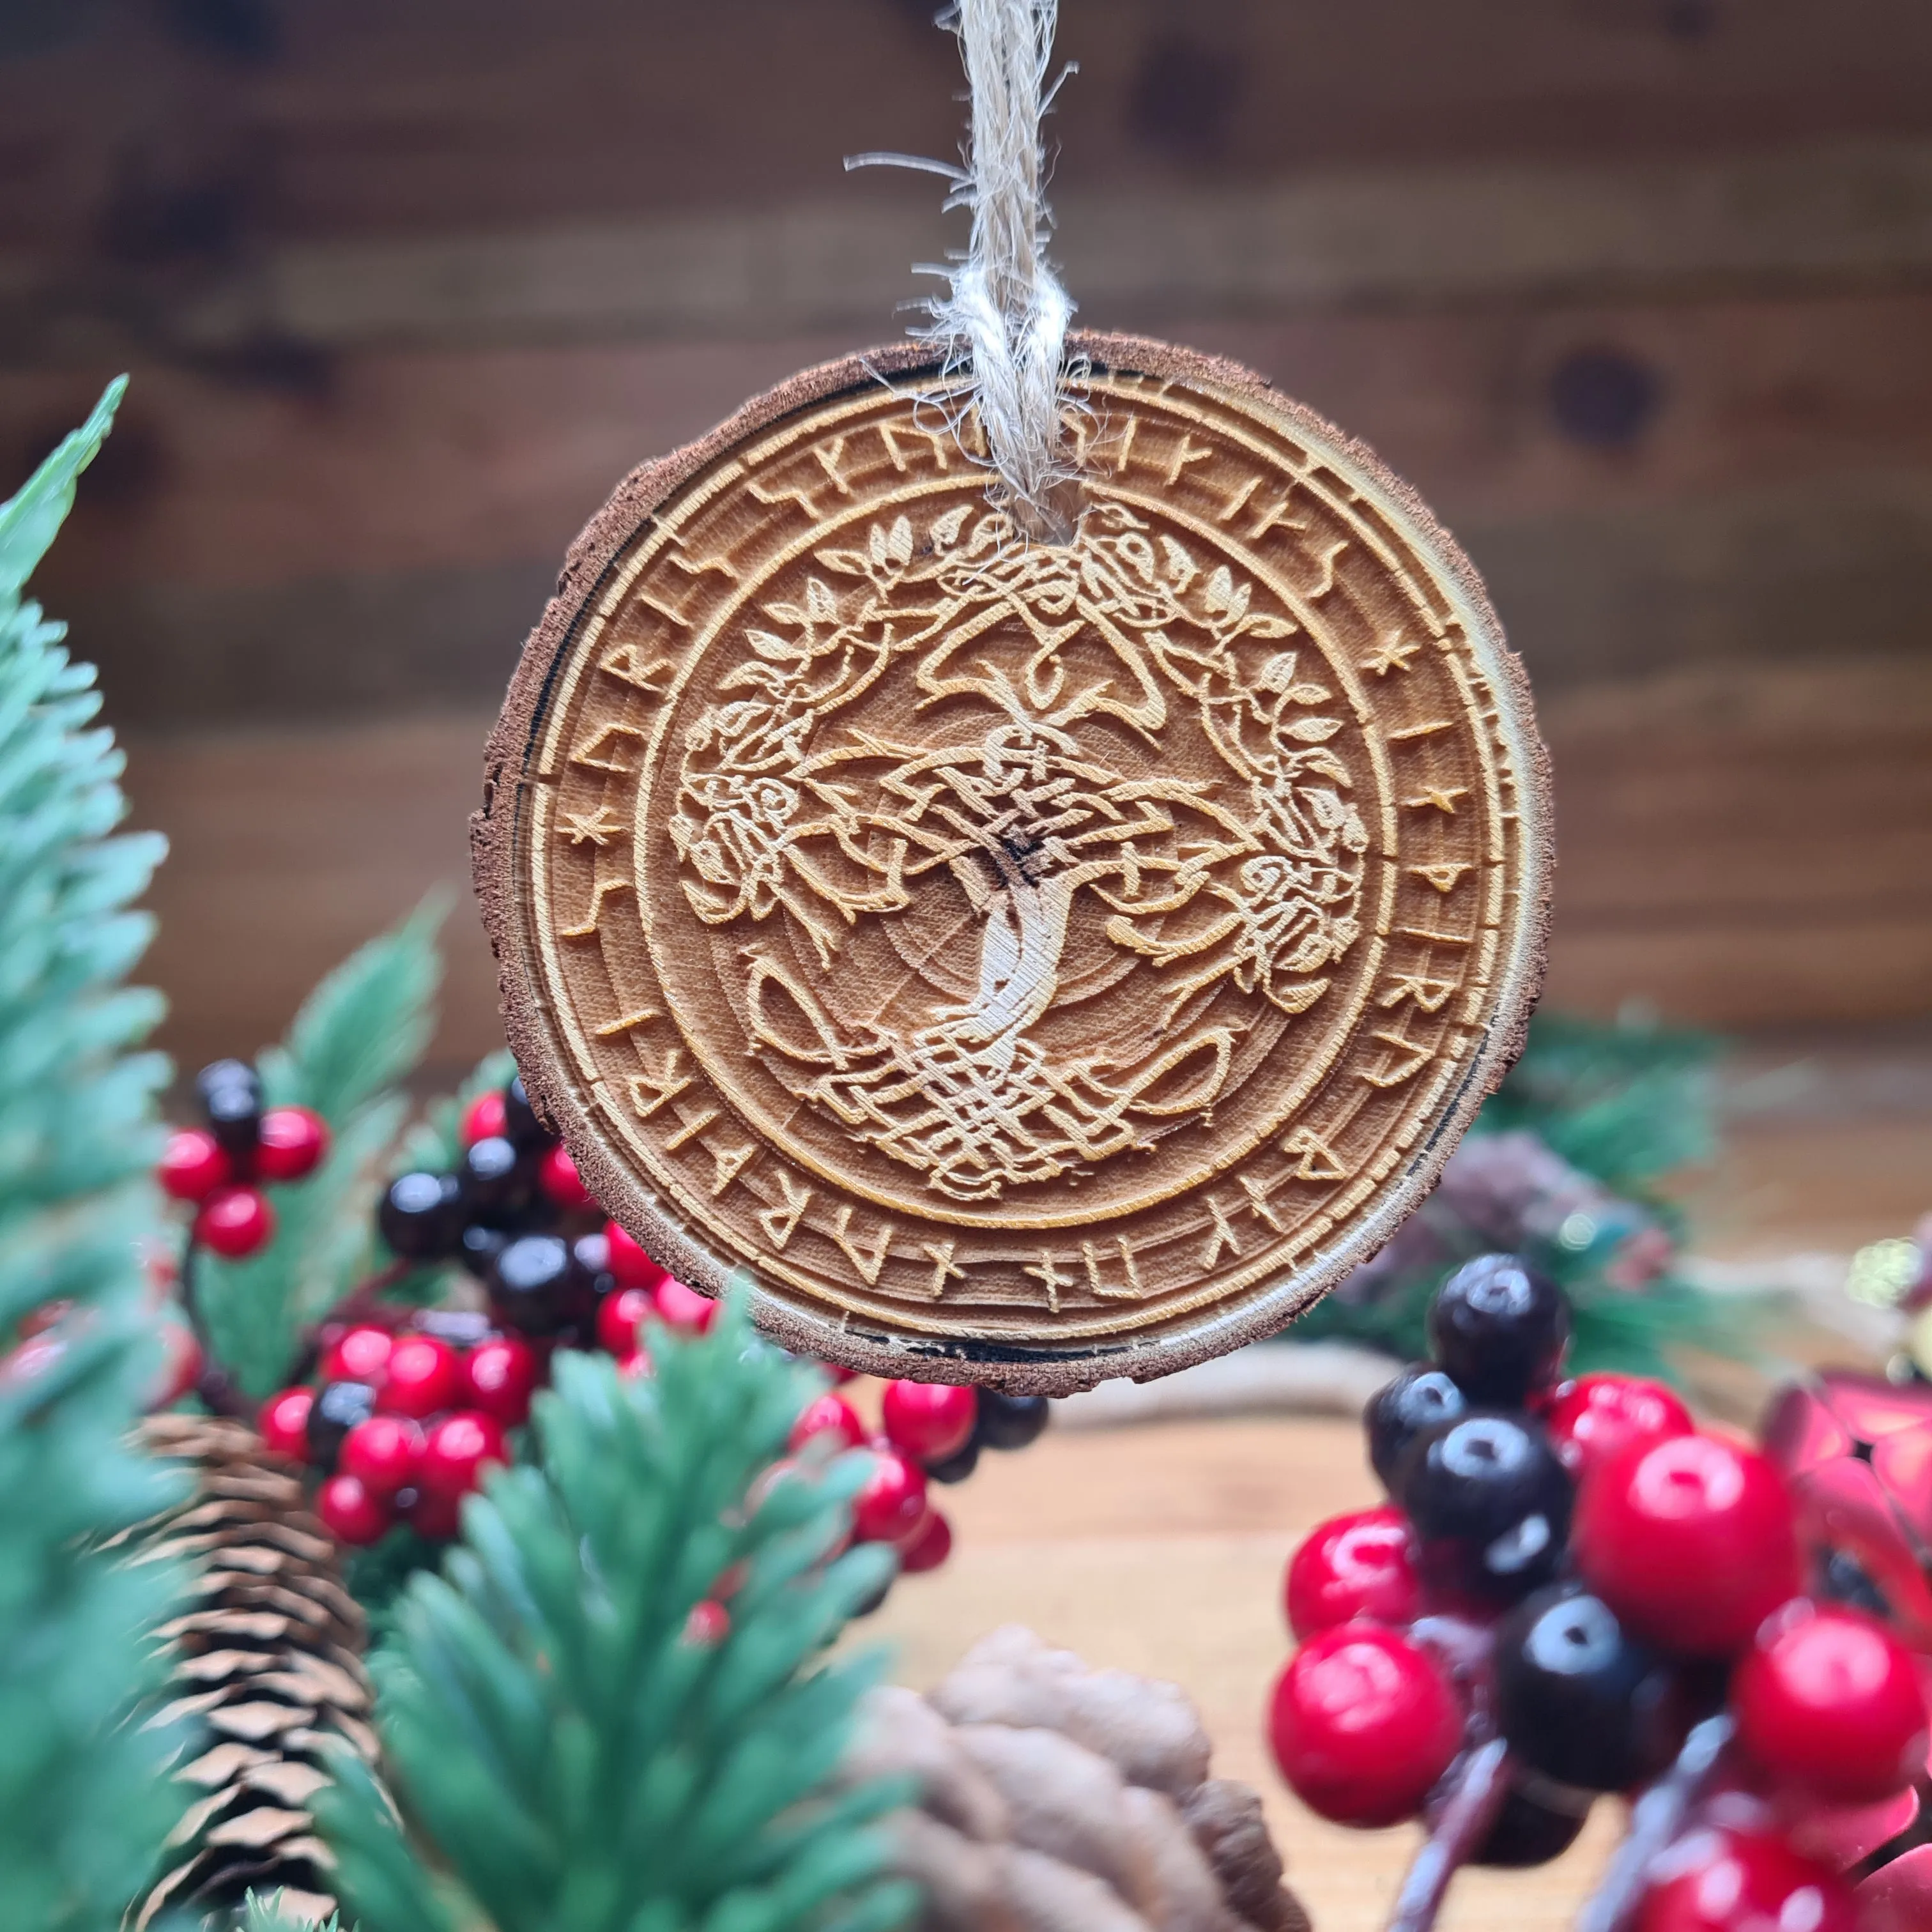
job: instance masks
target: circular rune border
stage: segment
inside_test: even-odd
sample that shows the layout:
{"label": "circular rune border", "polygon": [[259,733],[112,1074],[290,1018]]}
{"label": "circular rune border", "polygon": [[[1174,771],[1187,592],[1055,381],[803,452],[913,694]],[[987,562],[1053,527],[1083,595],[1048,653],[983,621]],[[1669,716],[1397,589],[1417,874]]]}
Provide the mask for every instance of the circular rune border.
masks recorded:
{"label": "circular rune border", "polygon": [[1053,1393],[1168,1371],[1276,1330],[1377,1250],[1426,1195],[1478,1106],[1515,1058],[1540,982],[1552,860],[1547,773],[1523,678],[1470,564],[1413,494],[1363,448],[1237,366],[1136,338],[1079,336],[1066,421],[1080,507],[1066,545],[1026,544],[988,500],[980,451],[928,349],[908,344],[800,374],[688,448],[633,472],[574,545],[492,736],[474,862],[518,1064],[600,1202],[677,1276],[713,1292],[746,1282],[761,1325],[793,1347],[862,1370]]}

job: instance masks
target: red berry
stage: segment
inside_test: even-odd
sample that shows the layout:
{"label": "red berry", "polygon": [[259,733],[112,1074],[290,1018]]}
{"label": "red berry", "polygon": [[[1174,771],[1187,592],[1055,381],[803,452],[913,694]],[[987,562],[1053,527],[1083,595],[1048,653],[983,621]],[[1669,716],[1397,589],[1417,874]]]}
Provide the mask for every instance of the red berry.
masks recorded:
{"label": "red berry", "polygon": [[919,1530],[927,1510],[926,1479],[918,1465],[893,1449],[876,1450],[874,1468],[853,1503],[853,1528],[855,1538],[861,1540],[900,1544]]}
{"label": "red berry", "polygon": [[650,1289],[640,1287],[617,1287],[608,1292],[598,1306],[596,1332],[599,1345],[610,1354],[622,1357],[636,1350],[640,1324],[656,1312],[656,1298]]}
{"label": "red berry", "polygon": [[174,1199],[197,1204],[232,1178],[232,1162],[210,1132],[200,1128],[176,1130],[169,1136],[156,1172],[164,1191]]}
{"label": "red berry", "polygon": [[447,1342],[434,1336],[406,1334],[397,1337],[389,1353],[378,1396],[378,1407],[392,1414],[424,1419],[449,1407],[459,1399],[463,1379],[457,1352]]}
{"label": "red berry", "polygon": [[899,1567],[907,1574],[919,1574],[935,1569],[944,1562],[951,1552],[953,1538],[950,1525],[946,1516],[936,1508],[929,1508],[919,1529],[902,1548]]}
{"label": "red berry", "polygon": [[1299,1640],[1360,1616],[1394,1626],[1406,1625],[1420,1613],[1420,1598],[1414,1570],[1413,1534],[1400,1508],[1388,1505],[1336,1517],[1318,1526],[1294,1552],[1285,1578],[1284,1603],[1288,1626]]}
{"label": "red berry", "polygon": [[580,1209],[592,1204],[592,1197],[580,1177],[575,1164],[567,1149],[560,1144],[551,1147],[543,1156],[538,1168],[538,1181],[542,1191],[555,1206],[566,1211]]}
{"label": "red berry", "polygon": [[656,1295],[658,1315],[669,1326],[684,1332],[701,1334],[707,1331],[716,1317],[718,1305],[715,1300],[667,1276],[658,1287]]}
{"label": "red berry", "polygon": [[1663,1384],[1643,1378],[1610,1374],[1593,1374],[1579,1378],[1558,1391],[1544,1414],[1546,1432],[1565,1466],[1578,1477],[1639,1442],[1648,1443],[1691,1432],[1696,1425],[1684,1403]]}
{"label": "red berry", "polygon": [[460,1400],[508,1427],[518,1426],[528,1418],[532,1395],[540,1380],[541,1366],[536,1352],[520,1337],[506,1336],[488,1339],[469,1350],[461,1360]]}
{"label": "red berry", "polygon": [[972,1436],[978,1413],[977,1399],[970,1388],[897,1380],[888,1382],[883,1396],[882,1420],[885,1433],[895,1446],[921,1461],[942,1461],[963,1448]]}
{"label": "red berry", "polygon": [[620,1378],[625,1380],[649,1379],[654,1372],[654,1365],[649,1352],[641,1346],[620,1356],[616,1364]]}
{"label": "red berry", "polygon": [[306,1462],[308,1453],[308,1423],[315,1394],[310,1387],[288,1387],[265,1400],[258,1412],[256,1426],[267,1448],[298,1463]]}
{"label": "red berry", "polygon": [[1899,1791],[1925,1761],[1928,1716],[1911,1654],[1889,1630],[1861,1616],[1799,1602],[1768,1622],[1733,1679],[1730,1697],[1742,1744],[1762,1767],[1790,1786],[1830,1803],[1856,1805],[1875,1803]]}
{"label": "red berry", "polygon": [[491,1417],[478,1412],[460,1411],[444,1417],[429,1428],[416,1466],[417,1487],[452,1497],[477,1488],[482,1467],[486,1462],[507,1462],[508,1454],[502,1428]]}
{"label": "red berry", "polygon": [[1317,1634],[1291,1660],[1276,1684],[1269,1712],[1270,1744],[1282,1776],[1310,1809],[1334,1822],[1378,1828],[1413,1817],[1461,1747],[1464,1719],[1448,1684],[1430,1657],[1404,1637],[1376,1625],[1352,1622]]}
{"label": "red berry", "polygon": [[1761,1832],[1708,1828],[1693,1831],[1663,1853],[1653,1869],[1653,1880],[1636,1921],[1636,1932],[1856,1932],[1857,1912],[1850,1892],[1828,1868],[1803,1858],[1776,1836]]}
{"label": "red berry", "polygon": [[276,1216],[264,1196],[252,1186],[220,1187],[208,1196],[192,1224],[194,1238],[202,1245],[226,1258],[241,1259],[258,1251],[273,1237]]}
{"label": "red berry", "polygon": [[1774,1466],[1758,1453],[1707,1435],[1692,1434],[1634,1446],[1597,1468],[1582,1486],[1572,1537],[1580,1572],[1630,1630],[1667,1650],[1689,1654],[1723,1656],[1744,1648],[1766,1616],[1798,1592],[1801,1568],[1791,1499]]}
{"label": "red berry", "polygon": [[709,1648],[721,1643],[729,1634],[731,1620],[729,1611],[722,1603],[706,1599],[694,1605],[688,1615],[684,1633],[684,1641],[694,1647]]}
{"label": "red berry", "polygon": [[381,1382],[396,1340],[389,1330],[370,1323],[358,1323],[344,1330],[332,1344],[322,1359],[321,1378],[325,1383],[346,1380],[375,1386]]}
{"label": "red berry", "polygon": [[325,1480],[316,1492],[316,1511],[326,1526],[341,1541],[352,1545],[369,1545],[381,1539],[394,1519],[388,1502],[374,1494],[358,1477],[339,1473]]}
{"label": "red berry", "polygon": [[416,1462],[423,1445],[422,1430],[413,1420],[392,1414],[377,1414],[352,1426],[346,1435],[338,1454],[338,1466],[341,1473],[358,1478],[371,1496],[386,1498],[413,1481]]}
{"label": "red berry", "polygon": [[404,1513],[404,1519],[418,1534],[434,1540],[448,1540],[458,1535],[460,1528],[461,1492],[448,1493],[418,1486],[412,1492]]}
{"label": "red berry", "polygon": [[867,1440],[867,1432],[860,1416],[844,1398],[829,1391],[814,1398],[800,1412],[788,1441],[788,1449],[795,1453],[810,1438],[823,1435],[839,1438],[832,1446],[834,1449],[862,1447]]}
{"label": "red berry", "polygon": [[330,1145],[330,1130],[321,1115],[307,1108],[292,1106],[268,1109],[261,1118],[256,1158],[256,1171],[262,1179],[284,1182],[300,1179],[313,1172],[326,1156]]}
{"label": "red berry", "polygon": [[608,1246],[607,1265],[618,1287],[640,1287],[654,1291],[669,1277],[630,1234],[614,1221],[607,1221],[603,1231]]}
{"label": "red berry", "polygon": [[466,1148],[483,1139],[501,1137],[506,1133],[506,1100],[501,1088],[494,1088],[478,1096],[465,1111],[459,1132],[463,1145]]}

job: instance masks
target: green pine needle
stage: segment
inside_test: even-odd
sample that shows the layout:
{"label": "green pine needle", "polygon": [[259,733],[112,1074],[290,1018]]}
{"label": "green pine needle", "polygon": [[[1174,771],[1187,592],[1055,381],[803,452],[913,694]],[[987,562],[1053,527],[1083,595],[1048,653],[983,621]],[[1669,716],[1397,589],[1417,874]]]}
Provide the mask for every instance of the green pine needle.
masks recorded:
{"label": "green pine needle", "polygon": [[340,1912],[332,1913],[326,1920],[319,1922],[288,1914],[284,1911],[282,1892],[279,1890],[265,1897],[251,1889],[246,1894],[239,1932],[341,1932]]}
{"label": "green pine needle", "polygon": [[[402,1809],[425,1843],[419,1860],[373,1782],[351,1770],[325,1802],[324,1826],[340,1856],[343,1894],[364,1932],[447,1932],[480,1921],[511,1932],[884,1932],[914,1903],[907,1888],[880,1877],[884,1852],[869,1827],[905,1794],[890,1783],[827,1795],[861,1693],[879,1674],[877,1658],[823,1655],[854,1610],[890,1574],[890,1556],[870,1546],[831,1558],[848,1528],[847,1502],[864,1474],[858,1457],[800,1472],[746,1503],[815,1385],[811,1373],[754,1339],[742,1309],[730,1307],[704,1339],[654,1336],[655,1379],[626,1382],[602,1357],[563,1354],[536,1412],[537,1463],[499,1473],[466,1510],[464,1538],[440,1576],[418,1575],[400,1601],[392,1640],[376,1660],[387,1762]],[[706,1648],[687,1639],[687,1620],[728,1570],[740,1575],[724,1641]]]}
{"label": "green pine needle", "polygon": [[1696,1030],[1668,1027],[1636,1013],[1606,1022],[1543,1012],[1532,1020],[1526,1050],[1480,1112],[1478,1132],[1533,1130],[1568,1162],[1615,1192],[1652,1205],[1654,1184],[1672,1171],[1710,1159],[1717,1148],[1714,1073],[1722,1045],[1715,1036]]}
{"label": "green pine needle", "polygon": [[436,937],[447,908],[440,894],[433,896],[393,931],[368,943],[321,982],[304,1002],[282,1045],[263,1051],[258,1062],[268,1103],[308,1106],[328,1120],[333,1138],[328,1159],[306,1180],[271,1190],[278,1224],[275,1238],[257,1254],[238,1263],[200,1257],[196,1287],[216,1356],[249,1396],[265,1396],[283,1382],[298,1351],[301,1334],[353,1287],[368,1252],[368,1228],[386,1154],[400,1130],[408,1106],[401,1088],[417,1066],[433,1031],[442,964]]}
{"label": "green pine needle", "polygon": [[64,631],[20,594],[73,503],[76,479],[105,437],[125,384],[119,381],[0,513],[0,1346],[10,1346],[22,1318],[50,1300],[74,1303],[38,1373],[0,1370],[0,1932],[108,1932],[145,1880],[180,1808],[162,1774],[167,1741],[123,1722],[154,1678],[140,1636],[166,1617],[176,1580],[155,1566],[128,1569],[99,1544],[164,1506],[174,1485],[125,1446],[158,1359],[147,1318],[140,1246],[159,1226],[148,1174],[160,1144],[155,1096],[167,1071],[160,1057],[135,1052],[161,1011],[158,998],[122,983],[147,944],[151,922],[132,908],[165,848],[159,838],[115,834],[125,811],[120,754],[98,717],[94,672],[61,647]]}

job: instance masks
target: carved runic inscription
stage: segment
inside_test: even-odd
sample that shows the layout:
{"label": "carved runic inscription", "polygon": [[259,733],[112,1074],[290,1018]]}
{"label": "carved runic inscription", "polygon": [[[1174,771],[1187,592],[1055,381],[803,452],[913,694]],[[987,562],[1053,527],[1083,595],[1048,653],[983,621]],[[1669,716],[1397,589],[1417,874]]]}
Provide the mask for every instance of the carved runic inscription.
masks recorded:
{"label": "carved runic inscription", "polygon": [[1230,370],[1156,345],[1094,338],[1070,436],[1080,500],[1068,543],[1030,545],[990,500],[978,426],[913,349],[800,376],[700,443],[640,473],[580,541],[566,580],[583,587],[531,640],[496,736],[477,862],[519,1060],[603,1200],[669,1267],[706,1287],[748,1274],[761,1318],[796,1346],[862,1366],[902,1368],[1050,1389],[1178,1364],[1278,1326],[1372,1248],[1421,1193],[1514,1048],[1538,976],[1548,860],[1541,761],[1520,677],[1461,554],[1358,446]]}

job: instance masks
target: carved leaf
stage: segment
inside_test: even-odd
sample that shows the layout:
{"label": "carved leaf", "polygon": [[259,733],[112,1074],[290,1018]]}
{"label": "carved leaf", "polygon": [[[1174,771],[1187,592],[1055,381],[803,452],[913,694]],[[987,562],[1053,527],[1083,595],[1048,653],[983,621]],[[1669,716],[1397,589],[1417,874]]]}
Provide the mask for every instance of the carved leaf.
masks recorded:
{"label": "carved leaf", "polygon": [[865,577],[870,575],[867,556],[857,550],[831,548],[814,552],[814,560],[827,569],[837,574]]}
{"label": "carved leaf", "polygon": [[940,517],[932,526],[932,537],[935,547],[941,549],[950,548],[957,542],[972,506],[968,503],[958,506]]}
{"label": "carved leaf", "polygon": [[1300,718],[1286,722],[1280,728],[1283,735],[1300,742],[1313,744],[1324,742],[1341,729],[1340,722],[1332,718]]}
{"label": "carved leaf", "polygon": [[838,620],[837,601],[830,587],[816,577],[807,580],[806,594],[806,609],[809,621],[835,624]]}
{"label": "carved leaf", "polygon": [[1163,533],[1161,542],[1168,566],[1169,578],[1178,592],[1183,594],[1199,574],[1198,568],[1186,549],[1170,536]]}

